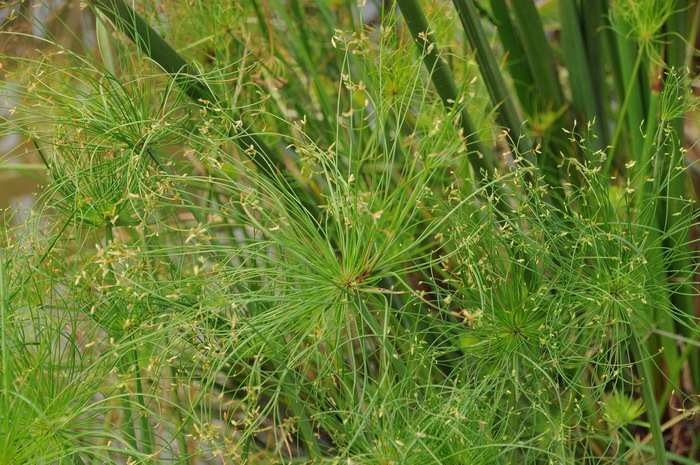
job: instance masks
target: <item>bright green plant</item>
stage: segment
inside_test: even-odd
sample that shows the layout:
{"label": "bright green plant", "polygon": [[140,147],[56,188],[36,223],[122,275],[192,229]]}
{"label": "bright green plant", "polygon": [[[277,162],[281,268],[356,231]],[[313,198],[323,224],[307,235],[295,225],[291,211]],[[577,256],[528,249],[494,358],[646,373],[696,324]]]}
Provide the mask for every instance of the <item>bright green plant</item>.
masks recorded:
{"label": "bright green plant", "polygon": [[[29,219],[18,223],[8,212],[0,240],[1,363],[0,462],[16,464],[180,463],[475,464],[500,463],[697,463],[700,444],[694,437],[700,375],[693,230],[698,224],[685,157],[682,120],[696,105],[688,91],[687,42],[694,43],[687,18],[698,9],[694,2],[533,2],[455,0],[451,5],[399,0],[366,25],[355,2],[165,1],[90,0],[74,12],[95,21],[95,46],[67,47],[56,30],[42,39],[7,31],[0,36],[42,44],[38,51],[3,56],[6,78],[20,90],[6,103],[13,116],[2,122],[0,134],[21,133],[47,169],[48,183]],[[682,427],[691,439],[670,438]]]}

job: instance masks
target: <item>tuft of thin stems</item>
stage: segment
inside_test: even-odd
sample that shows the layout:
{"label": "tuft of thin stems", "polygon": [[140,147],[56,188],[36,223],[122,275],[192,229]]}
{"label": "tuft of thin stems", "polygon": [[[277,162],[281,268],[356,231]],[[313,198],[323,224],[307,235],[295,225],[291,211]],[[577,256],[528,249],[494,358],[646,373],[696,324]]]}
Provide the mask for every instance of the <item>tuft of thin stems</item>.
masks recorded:
{"label": "tuft of thin stems", "polygon": [[[24,55],[1,57],[11,91],[0,133],[24,135],[45,169],[46,186],[26,220],[10,214],[0,233],[0,460],[27,464],[224,463],[503,464],[697,462],[699,442],[691,436],[666,442],[676,428],[693,432],[699,327],[692,306],[698,296],[694,231],[700,221],[690,193],[682,132],[684,116],[696,105],[689,91],[683,41],[694,34],[680,13],[695,3],[646,0],[522,2],[456,0],[428,5],[416,0],[396,0],[400,9],[376,10],[349,0],[331,5],[323,0],[167,2],[139,16],[143,2],[92,0],[80,14],[97,34],[97,42],[79,41],[80,31],[61,14],[50,20],[42,38],[4,30],[0,36],[33,42]],[[0,174],[27,164],[15,159]]]}

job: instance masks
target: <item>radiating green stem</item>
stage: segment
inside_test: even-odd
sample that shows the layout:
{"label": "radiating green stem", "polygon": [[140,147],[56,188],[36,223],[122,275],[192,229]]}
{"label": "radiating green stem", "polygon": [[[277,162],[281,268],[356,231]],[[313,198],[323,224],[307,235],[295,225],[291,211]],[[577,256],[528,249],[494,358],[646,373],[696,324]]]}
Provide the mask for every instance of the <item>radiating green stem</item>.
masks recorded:
{"label": "radiating green stem", "polygon": [[[105,15],[113,24],[171,76],[191,99],[196,104],[206,109],[218,104],[224,111],[232,112],[236,120],[241,119],[236,111],[228,107],[226,100],[217,95],[185,60],[131,7],[122,0],[92,0],[88,2]],[[232,130],[233,140],[242,151],[249,154],[251,160],[264,175],[277,182],[281,179],[280,167],[285,165],[278,153],[269,148],[256,134],[251,134],[245,129]],[[301,201],[311,214],[318,213],[313,195],[295,184]],[[242,128],[247,127],[244,121]]]}

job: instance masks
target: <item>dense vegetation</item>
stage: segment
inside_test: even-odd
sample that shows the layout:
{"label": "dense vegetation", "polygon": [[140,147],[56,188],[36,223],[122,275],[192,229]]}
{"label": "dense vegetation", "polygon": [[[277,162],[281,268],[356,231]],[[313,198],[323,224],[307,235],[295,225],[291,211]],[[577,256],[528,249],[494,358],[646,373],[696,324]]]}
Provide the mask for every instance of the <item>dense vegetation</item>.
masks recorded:
{"label": "dense vegetation", "polygon": [[696,464],[700,458],[700,331],[696,309],[696,209],[683,126],[696,105],[689,86],[699,8],[692,0],[507,0],[435,2],[400,0],[372,6],[348,0],[163,0],[67,2],[41,23],[32,14],[33,2],[9,2],[0,34],[7,118],[0,121],[0,134],[21,133],[26,144],[3,160],[15,170],[32,153],[46,166],[45,188],[27,220],[5,211],[0,236],[0,462],[10,464],[322,463],[331,464]]}

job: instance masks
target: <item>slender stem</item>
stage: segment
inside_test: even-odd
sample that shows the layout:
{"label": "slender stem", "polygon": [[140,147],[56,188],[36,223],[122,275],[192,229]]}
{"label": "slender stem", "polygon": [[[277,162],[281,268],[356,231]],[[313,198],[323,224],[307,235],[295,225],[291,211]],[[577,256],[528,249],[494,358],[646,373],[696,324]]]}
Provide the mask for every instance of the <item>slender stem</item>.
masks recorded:
{"label": "slender stem", "polygon": [[[139,452],[138,441],[132,416],[130,395],[127,382],[130,366],[129,361],[122,357],[119,364],[120,372],[123,377],[123,395],[122,399],[123,427],[128,445],[132,448],[132,452]],[[113,225],[108,222],[105,226],[105,247],[108,247],[113,241]],[[108,264],[107,277],[110,284],[114,285],[115,281],[114,271],[111,264]],[[132,460],[136,457],[131,456]]]}
{"label": "slender stem", "polygon": [[[641,51],[638,51],[631,73],[630,72],[631,78],[629,79],[622,105],[618,113],[615,129],[608,158],[608,167],[607,171],[609,172],[613,162],[624,124],[624,121],[627,117],[627,111],[630,104],[632,94],[638,84],[637,83],[637,77],[643,58]],[[634,131],[634,128],[630,127],[630,131]]]}
{"label": "slender stem", "polygon": [[[127,443],[132,449],[131,453],[136,453],[139,451],[135,428],[132,416],[130,394],[127,385],[127,379],[129,371],[129,367],[128,363],[121,362],[120,367],[120,371],[123,377],[123,394],[122,401],[123,423],[123,428]],[[136,458],[130,454],[131,458]]]}
{"label": "slender stem", "polygon": [[506,62],[510,74],[513,79],[513,84],[519,99],[521,107],[525,113],[531,116],[537,113],[535,102],[535,97],[532,84],[534,80],[528,66],[527,57],[522,47],[522,44],[510,16],[510,8],[506,5],[505,0],[490,0],[490,3],[498,33],[499,38],[506,55]]}
{"label": "slender stem", "polygon": [[556,111],[564,105],[563,90],[559,81],[550,43],[547,39],[542,22],[535,4],[533,0],[518,0],[510,3],[523,36],[523,48],[530,64],[530,70],[533,76],[539,92],[545,100],[545,107],[553,106]]}
{"label": "slender stem", "polygon": [[606,28],[607,4],[606,0],[593,0],[585,2],[585,7],[579,3],[583,23],[582,32],[593,95],[596,111],[595,116],[602,147],[607,147],[609,138],[608,116],[606,110],[607,103],[610,97],[610,90],[607,85],[608,77],[605,61],[606,57],[605,42],[606,35],[613,32]]}
{"label": "slender stem", "polygon": [[[187,204],[192,205],[189,209],[195,220],[202,225],[206,225],[206,220],[196,207],[196,204],[188,192],[176,182],[173,183],[178,190],[181,197],[185,202]],[[147,152],[149,156],[154,162],[160,170],[170,177],[174,178],[174,175],[172,171],[162,160],[155,150],[148,148]]]}
{"label": "slender stem", "polygon": [[[449,68],[440,55],[440,49],[431,36],[430,28],[426,18],[417,0],[397,0],[405,21],[418,48],[423,56],[424,63],[431,75],[431,79],[446,108],[451,109],[458,100],[458,90]],[[491,178],[493,174],[493,155],[490,150],[479,137],[476,126],[467,111],[463,110],[460,115],[463,134],[467,141],[467,146],[469,150],[469,160],[478,179],[482,180]]]}
{"label": "slender stem", "polygon": [[[525,88],[519,92],[521,105],[535,122],[534,129],[540,139],[542,155],[539,164],[543,175],[556,206],[565,211],[567,206],[559,194],[562,186],[563,174],[559,165],[561,156],[572,151],[572,147],[566,142],[570,136],[564,133],[566,108],[562,89],[549,41],[548,41],[536,6],[533,0],[522,0],[511,2],[509,9],[503,0],[491,0],[498,26],[500,36],[508,53],[509,67],[516,83],[516,91],[519,85]],[[512,22],[510,16],[511,11],[515,14],[516,23]],[[543,124],[537,123],[538,118]]]}
{"label": "slender stem", "polygon": [[[691,9],[693,12],[690,29],[684,39],[689,44],[693,47],[696,42],[699,28],[700,18],[700,3],[696,0],[690,0],[691,4]],[[685,68],[690,68],[693,58],[694,53],[686,53],[684,65],[685,65]],[[682,12],[682,9],[677,11]]]}
{"label": "slender stem", "polygon": [[[495,56],[486,36],[473,0],[453,0],[468,39],[475,52],[475,56],[493,105],[498,108],[498,115],[502,125],[509,131],[511,138],[510,143],[516,149],[520,146],[522,151],[526,152],[528,157],[532,158],[532,154],[528,152],[532,149],[532,143],[523,129],[523,120],[508,89]],[[531,160],[533,165],[535,160]]]}
{"label": "slender stem", "polygon": [[[650,205],[638,220],[648,226],[654,241],[659,240],[663,230],[668,230],[665,218],[663,196],[660,200],[654,198],[659,189],[660,179],[667,179],[669,175],[669,169],[662,175],[660,169],[664,163],[664,139],[667,133],[667,123],[662,121],[657,124],[660,95],[660,86],[653,86],[650,95],[643,152],[638,157],[638,164],[635,176],[637,180],[635,196],[639,205]],[[647,340],[646,349],[651,354],[659,344],[664,348],[663,357],[669,376],[666,386],[673,384],[673,379],[680,371],[682,361],[679,361],[679,351],[675,342],[672,338],[662,335],[654,335]],[[655,310],[655,319],[660,328],[669,333],[675,333],[674,320],[667,317],[663,310]],[[663,261],[661,254],[658,250],[651,250],[651,259]],[[673,293],[668,291],[664,297],[673,303]],[[656,384],[663,384],[664,378],[656,376]],[[666,401],[656,403],[661,407]],[[676,247],[669,247],[672,252]],[[646,180],[650,177],[656,181]],[[662,275],[657,279],[665,279]],[[655,155],[657,160],[651,160]]]}
{"label": "slender stem", "polygon": [[0,325],[2,358],[2,375],[3,381],[2,404],[3,417],[4,421],[3,430],[7,431],[7,421],[9,420],[10,404],[9,400],[10,384],[12,373],[9,361],[8,344],[7,338],[8,334],[8,327],[7,320],[9,312],[8,295],[6,288],[5,277],[5,260],[2,250],[0,251]]}
{"label": "slender stem", "polygon": [[605,148],[601,126],[602,120],[598,113],[595,92],[593,87],[594,81],[588,61],[577,8],[574,0],[560,0],[562,44],[565,54],[565,60],[567,65],[573,102],[578,114],[583,115],[586,123],[595,122],[592,129],[595,136],[592,142],[592,146],[596,151]]}
{"label": "slender stem", "polygon": [[172,77],[194,101],[205,100],[211,103],[216,103],[218,99],[204,83],[197,74],[173,48],[130,6],[122,0],[88,0],[92,5],[114,24],[116,28],[123,32]]}
{"label": "slender stem", "polygon": [[[177,435],[180,452],[180,458],[182,463],[189,464],[190,460],[188,448],[186,425],[186,419],[181,418],[177,409],[175,409],[174,420],[178,428],[176,434]],[[171,391],[172,401],[174,405],[180,405],[180,396],[179,396],[175,370],[171,364],[167,365],[168,374],[173,386]]]}
{"label": "slender stem", "polygon": [[[430,28],[426,18],[417,0],[396,0],[410,32],[423,58],[424,63],[429,72],[433,83],[446,109],[450,110],[459,99],[457,87],[453,77],[447,65],[441,57],[438,45],[432,38]],[[496,205],[497,210],[507,217],[512,216],[512,210],[497,184],[488,184],[494,178],[495,172],[494,167],[495,157],[490,147],[481,140],[476,127],[465,107],[461,112],[460,119],[462,134],[466,141],[468,153],[468,159],[476,178],[482,185],[486,183],[486,192]]]}
{"label": "slender stem", "polygon": [[649,360],[645,355],[640,342],[637,330],[632,325],[632,333],[630,339],[630,344],[633,356],[637,363],[637,368],[641,381],[642,395],[646,408],[651,432],[653,439],[653,443],[657,465],[664,465],[667,463],[666,458],[666,453],[660,419],[654,394],[652,371],[649,365]]}
{"label": "slender stem", "polygon": [[139,363],[137,349],[135,346],[131,351],[132,360],[131,361],[135,376],[135,389],[136,399],[140,409],[139,415],[142,440],[144,447],[144,452],[148,454],[152,454],[154,450],[153,432],[149,420],[146,407]]}
{"label": "slender stem", "polygon": [[[143,445],[145,453],[151,454],[154,448],[153,437],[146,411],[142,385],[138,360],[137,347],[132,347],[125,356],[125,361],[123,364],[123,373],[126,377],[132,370],[134,372],[135,390],[135,395],[137,404],[140,410],[139,415],[141,434],[141,441]],[[125,415],[130,425],[130,433],[134,438],[134,446],[136,449],[138,443],[135,434],[135,430],[132,421],[131,412],[130,408],[125,408]],[[106,245],[109,246],[113,241],[113,226],[108,223],[105,228]],[[116,282],[113,269],[110,263],[108,272],[109,279],[113,284]],[[128,390],[125,390],[125,395],[128,395]]]}
{"label": "slender stem", "polygon": [[388,341],[386,328],[382,328],[375,318],[363,299],[360,293],[356,291],[354,298],[363,320],[369,327],[375,335],[380,341],[381,345],[389,354],[389,361],[396,371],[400,379],[404,379],[407,375],[406,366],[392,341]]}

